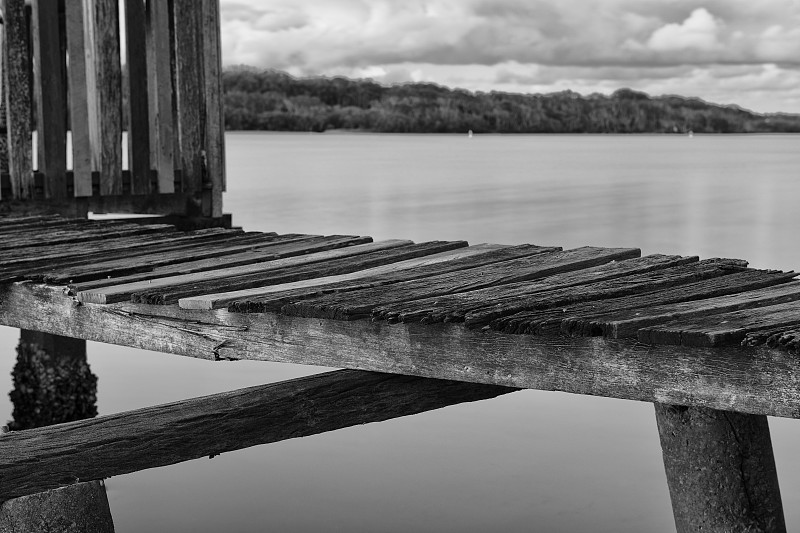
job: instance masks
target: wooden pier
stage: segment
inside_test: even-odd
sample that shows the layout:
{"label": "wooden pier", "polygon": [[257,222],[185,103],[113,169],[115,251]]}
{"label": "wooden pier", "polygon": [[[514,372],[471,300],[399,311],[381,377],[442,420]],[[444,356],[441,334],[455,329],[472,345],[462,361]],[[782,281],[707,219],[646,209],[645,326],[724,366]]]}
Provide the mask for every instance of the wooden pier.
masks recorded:
{"label": "wooden pier", "polygon": [[[3,46],[8,164],[0,173],[0,324],[23,329],[19,360],[45,362],[73,375],[64,386],[85,385],[79,393],[51,387],[39,415],[0,436],[0,530],[17,531],[7,524],[57,522],[59,512],[103,531],[113,528],[101,480],[108,477],[242,448],[494,397],[526,388],[653,402],[678,531],[786,531],[766,416],[800,418],[800,285],[794,272],[749,269],[745,260],[654,255],[642,257],[639,249],[588,247],[568,250],[546,245],[470,245],[463,241],[374,241],[368,236],[280,234],[236,230],[221,209],[225,181],[220,76],[219,8],[216,0],[126,0],[120,15],[117,0],[46,1],[3,0]],[[343,369],[310,377],[92,419],[93,378],[84,366],[86,339],[217,361],[245,359],[317,365]],[[90,221],[89,211],[161,215],[148,219]],[[121,58],[120,23],[125,24],[127,58]],[[26,394],[18,393],[15,406],[24,411]],[[33,154],[32,132],[39,141]]]}

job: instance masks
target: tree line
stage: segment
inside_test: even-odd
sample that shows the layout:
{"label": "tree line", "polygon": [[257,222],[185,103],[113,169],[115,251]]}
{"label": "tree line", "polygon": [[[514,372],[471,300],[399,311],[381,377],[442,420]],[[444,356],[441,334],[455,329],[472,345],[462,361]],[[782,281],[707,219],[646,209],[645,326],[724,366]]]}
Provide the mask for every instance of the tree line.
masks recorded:
{"label": "tree line", "polygon": [[548,94],[519,94],[500,92],[473,92],[445,87],[430,83],[413,83],[385,86],[370,80],[354,80],[342,77],[320,77],[298,78],[277,70],[257,70],[246,66],[225,69],[222,78],[224,97],[226,130],[306,131],[320,132],[332,129],[360,130],[377,132],[462,133],[471,130],[476,133],[687,133],[739,133],[800,132],[800,115],[780,114],[758,114],[733,106],[721,106],[693,98],[674,96],[653,97],[630,89],[619,89],[610,95],[596,94],[584,96],[570,90]]}

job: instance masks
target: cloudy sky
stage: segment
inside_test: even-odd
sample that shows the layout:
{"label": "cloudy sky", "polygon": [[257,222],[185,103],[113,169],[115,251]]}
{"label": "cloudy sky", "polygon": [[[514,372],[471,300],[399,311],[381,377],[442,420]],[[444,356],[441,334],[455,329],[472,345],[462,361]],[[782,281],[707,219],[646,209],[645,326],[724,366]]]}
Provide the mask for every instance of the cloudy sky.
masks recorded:
{"label": "cloudy sky", "polygon": [[735,104],[760,112],[800,112],[800,0],[242,0],[221,0],[224,63],[281,69],[296,75],[341,75],[390,83],[422,80],[476,91],[549,92],[570,89],[583,94],[608,93],[625,86],[653,94],[682,94],[725,104]]}

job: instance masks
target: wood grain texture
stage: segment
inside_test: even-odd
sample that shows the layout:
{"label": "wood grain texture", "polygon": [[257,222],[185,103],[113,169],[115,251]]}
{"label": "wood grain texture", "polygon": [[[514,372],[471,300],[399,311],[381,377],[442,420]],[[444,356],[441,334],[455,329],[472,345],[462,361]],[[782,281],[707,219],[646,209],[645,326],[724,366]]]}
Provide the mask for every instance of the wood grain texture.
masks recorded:
{"label": "wood grain texture", "polygon": [[251,359],[366,370],[426,377],[620,398],[796,418],[800,417],[800,360],[784,351],[748,347],[705,348],[647,345],[631,340],[617,340],[598,337],[544,337],[504,334],[492,331],[469,330],[460,324],[387,324],[383,322],[321,320],[263,313],[247,314],[223,311],[186,311],[173,306],[151,306],[128,303],[108,305],[80,304],[55,288],[26,283],[0,286],[0,324],[168,353],[208,359]]}
{"label": "wood grain texture", "polygon": [[176,303],[182,298],[198,295],[288,283],[308,279],[320,278],[350,273],[413,258],[434,254],[443,251],[466,246],[466,242],[430,241],[432,242],[395,246],[385,249],[307,265],[302,267],[274,269],[262,272],[195,282],[196,283],[169,286],[164,289],[136,291],[131,297],[131,301],[161,305]]}
{"label": "wood grain texture", "polygon": [[34,66],[34,93],[36,104],[36,124],[38,144],[38,171],[44,175],[44,193],[46,198],[61,199],[67,197],[66,178],[66,79],[66,59],[61,46],[61,30],[59,22],[58,2],[50,0],[33,0],[32,5],[33,48],[35,57]]}
{"label": "wood grain texture", "polygon": [[122,105],[119,20],[119,7],[118,0],[92,0],[91,37],[89,42],[94,43],[92,54],[93,61],[94,91],[89,91],[90,104],[95,108],[90,125],[91,136],[94,153],[94,169],[100,172],[100,194],[104,196],[121,195],[123,191],[122,182]]}
{"label": "wood grain texture", "polygon": [[8,250],[22,247],[64,244],[70,243],[75,244],[98,240],[151,233],[157,233],[170,230],[173,226],[160,224],[146,225],[129,224],[110,227],[101,227],[91,230],[77,230],[42,234],[25,238],[7,239],[0,243],[0,250]]}
{"label": "wood grain texture", "polygon": [[[652,309],[678,302],[693,302],[680,305],[696,308],[708,299],[776,285],[790,281],[796,274],[750,269],[726,275],[678,285],[638,294],[607,299],[580,301],[570,304],[530,311],[524,311],[498,320],[494,325],[509,333],[586,335],[635,336],[637,327],[633,326],[616,329],[606,322],[615,320],[607,317],[620,315],[644,320]],[[709,308],[705,314],[713,312]],[[655,319],[655,324],[663,320]]]}
{"label": "wood grain texture", "polygon": [[[571,332],[579,330],[583,332],[594,331],[617,338],[625,336],[634,336],[640,328],[672,320],[706,316],[719,313],[772,305],[800,299],[800,282],[791,282],[792,274],[775,274],[763,273],[761,280],[751,278],[754,283],[748,286],[736,279],[744,276],[737,273],[717,280],[738,283],[736,288],[747,292],[737,292],[732,294],[671,304],[660,304],[662,300],[657,294],[652,298],[642,298],[641,302],[635,303],[627,310],[623,311],[624,307],[608,307],[602,315],[568,318],[564,322],[568,323],[567,330]],[[778,286],[759,287],[757,286],[773,282]],[[701,286],[710,285],[705,283],[697,283]]]}
{"label": "wood grain texture", "polygon": [[173,90],[171,68],[171,60],[174,44],[170,37],[168,2],[157,0],[147,0],[146,4],[148,80],[150,115],[150,134],[152,149],[152,166],[157,174],[159,193],[175,193],[173,153],[174,144],[173,103]]}
{"label": "wood grain texture", "polygon": [[783,326],[787,329],[800,326],[800,303],[793,301],[786,303],[707,316],[673,321],[658,325],[638,329],[637,336],[640,342],[654,344],[668,344],[703,347],[736,345],[742,342],[748,333],[764,330],[773,330]]}
{"label": "wood grain texture", "polygon": [[11,432],[0,437],[0,500],[56,487],[77,479],[85,480],[100,479],[273,442],[323,433],[342,428],[415,414],[460,403],[488,399],[517,390],[505,387],[347,370],[342,370],[266,385],[237,390],[200,398],[82,421],[21,432]]}
{"label": "wood grain texture", "polygon": [[[242,275],[259,274],[266,272],[340,258],[410,245],[410,241],[391,240],[375,243],[359,244],[351,246],[336,247],[328,250],[271,261],[265,263],[218,269],[208,272],[171,276],[161,278],[77,291],[78,300],[95,303],[109,303],[130,300],[133,295],[144,291],[166,289],[172,287],[191,286],[211,280],[228,280]],[[358,239],[372,239],[367,237]]]}
{"label": "wood grain texture", "polygon": [[425,277],[432,272],[443,272],[465,268],[463,263],[473,261],[477,264],[492,262],[491,257],[495,257],[495,253],[510,248],[499,245],[482,244],[448,251],[371,268],[351,273],[300,281],[288,284],[197,296],[179,300],[179,305],[186,309],[214,309],[228,307],[244,307],[244,312],[264,312],[268,310],[277,310],[286,302],[333,292],[345,292],[371,286],[383,285],[401,280]]}
{"label": "wood grain texture", "polygon": [[465,323],[472,328],[488,325],[499,331],[505,331],[507,327],[505,318],[523,311],[549,309],[585,301],[609,299],[619,297],[650,293],[668,288],[727,275],[740,271],[744,268],[739,260],[723,260],[713,259],[675,267],[638,274],[562,289],[558,289],[529,296],[513,296],[497,303],[468,312],[465,316]]}
{"label": "wood grain texture", "polygon": [[151,192],[150,175],[151,140],[150,138],[149,101],[146,34],[146,21],[144,0],[124,0],[124,10],[126,21],[126,50],[128,74],[127,78],[128,88],[129,121],[128,128],[128,165],[131,175],[131,194],[146,194]]}
{"label": "wood grain texture", "polygon": [[222,194],[225,189],[225,163],[224,112],[222,84],[221,41],[221,28],[219,0],[202,0],[202,23],[205,113],[205,159],[206,163],[204,192],[207,197],[208,206],[203,208],[205,216],[222,217]]}
{"label": "wood grain texture", "polygon": [[3,74],[6,90],[3,95],[5,99],[7,116],[9,169],[12,195],[15,199],[28,200],[33,197],[34,187],[32,167],[32,148],[31,127],[32,105],[30,92],[32,83],[29,63],[30,53],[28,42],[28,31],[25,14],[25,0],[2,0],[4,20],[3,27],[4,42],[3,51],[4,57]]}
{"label": "wood grain texture", "polygon": [[74,197],[86,197],[92,195],[92,149],[90,140],[89,107],[87,84],[86,48],[92,45],[86,41],[83,2],[69,2],[65,4],[66,33],[69,62],[68,74],[69,78],[69,98],[70,126],[72,146],[72,162]]}
{"label": "wood grain texture", "polygon": [[439,297],[474,291],[490,287],[497,287],[543,278],[556,273],[576,270],[640,255],[639,249],[611,249],[587,247],[574,250],[549,252],[421,279],[353,292],[343,295],[324,296],[285,305],[282,309],[283,313],[301,316],[340,319],[360,318],[372,315],[375,319],[398,316],[403,321],[416,321],[417,317],[403,312],[395,314],[395,310],[404,308],[406,302],[421,300],[437,302]]}
{"label": "wood grain texture", "polygon": [[46,531],[52,533],[82,532],[87,533],[114,533],[113,520],[104,483],[99,481],[78,482],[56,489],[15,498],[4,502],[0,507],[0,533],[25,533]]}
{"label": "wood grain texture", "polygon": [[469,312],[483,308],[493,302],[504,301],[511,298],[521,298],[542,292],[568,288],[631,275],[638,273],[645,273],[680,265],[698,262],[696,257],[683,258],[678,256],[649,256],[619,261],[613,261],[594,267],[579,269],[550,275],[541,279],[488,288],[402,303],[394,308],[388,306],[375,308],[373,318],[396,322],[406,320],[418,320],[424,323],[451,322],[463,322]]}

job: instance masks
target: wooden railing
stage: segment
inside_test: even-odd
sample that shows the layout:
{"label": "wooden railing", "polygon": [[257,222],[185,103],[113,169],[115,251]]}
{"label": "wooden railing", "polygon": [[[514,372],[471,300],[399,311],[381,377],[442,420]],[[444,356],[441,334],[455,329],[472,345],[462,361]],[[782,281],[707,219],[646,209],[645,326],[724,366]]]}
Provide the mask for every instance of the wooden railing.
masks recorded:
{"label": "wooden railing", "polygon": [[[0,199],[7,204],[45,204],[64,212],[112,212],[173,214],[212,217],[222,216],[222,195],[225,185],[224,137],[220,74],[219,0],[34,0],[27,5],[25,0],[2,0],[4,20],[3,61],[9,156],[8,171],[0,185]],[[127,152],[127,169],[123,169],[123,152]],[[123,147],[123,129],[128,141]],[[70,169],[67,150],[71,150]]]}

